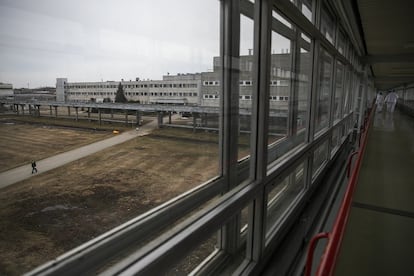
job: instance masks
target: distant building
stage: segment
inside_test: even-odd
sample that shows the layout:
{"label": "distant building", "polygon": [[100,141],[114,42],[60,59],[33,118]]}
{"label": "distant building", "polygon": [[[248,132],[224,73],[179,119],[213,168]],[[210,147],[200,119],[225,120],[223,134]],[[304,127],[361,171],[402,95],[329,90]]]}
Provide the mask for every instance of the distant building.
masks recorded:
{"label": "distant building", "polygon": [[12,84],[2,83],[0,81],[0,96],[1,98],[8,97],[13,97],[14,95],[13,89],[13,85]]}
{"label": "distant building", "polygon": [[22,88],[14,89],[14,99],[18,101],[56,101],[55,90],[57,89],[54,87],[41,87],[39,88],[30,89],[28,88]]}
{"label": "distant building", "polygon": [[[168,74],[163,76],[162,80],[139,80],[139,79],[127,81],[83,82],[67,82],[67,79],[57,79],[57,84],[64,85],[64,87],[56,88],[57,99],[70,101],[93,102],[113,102],[115,98],[116,93],[119,83],[122,84],[126,98],[130,101],[145,104],[166,104],[206,106],[219,106],[219,102],[221,87],[221,67],[220,57],[214,57],[213,62],[213,72],[208,72],[172,75]],[[273,110],[284,111],[288,109],[288,103],[291,91],[292,82],[297,80],[299,90],[304,89],[308,86],[303,84],[309,81],[309,76],[302,74],[294,74],[291,70],[292,55],[285,53],[283,54],[272,54],[272,59],[270,71],[270,93],[269,97],[270,107]],[[239,104],[240,108],[249,108],[252,104],[252,98],[253,80],[252,76],[253,64],[253,56],[250,52],[250,55],[240,56],[239,87]],[[309,55],[303,53],[303,64],[310,64]],[[301,105],[305,106],[307,99],[301,98],[299,101],[299,110],[302,110]],[[308,91],[303,91],[298,94],[307,95]]]}

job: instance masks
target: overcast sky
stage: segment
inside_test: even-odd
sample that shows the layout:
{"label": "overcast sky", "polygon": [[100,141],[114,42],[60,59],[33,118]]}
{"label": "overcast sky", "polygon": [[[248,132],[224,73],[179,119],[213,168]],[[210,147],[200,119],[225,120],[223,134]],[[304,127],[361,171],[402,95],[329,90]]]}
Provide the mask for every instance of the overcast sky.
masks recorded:
{"label": "overcast sky", "polygon": [[161,79],[163,74],[170,72],[170,74],[206,71],[212,68],[212,57],[219,55],[219,2],[215,0],[181,0],[173,3],[167,0],[73,0],[69,1],[47,0],[0,0],[0,82],[12,83],[15,88],[28,86],[32,88],[47,85],[55,86],[56,77],[67,77],[69,81],[92,81],[130,79]]}
{"label": "overcast sky", "polygon": [[[26,87],[55,86],[56,77],[67,77],[69,82],[81,81],[134,80],[137,76],[141,79],[160,79],[168,72],[172,74],[201,72],[211,70],[213,66],[213,57],[219,55],[219,0],[182,0],[178,1],[162,0],[73,0],[69,1],[51,0],[0,0],[0,82],[12,83],[14,88]],[[241,54],[247,54],[249,48],[253,48],[253,22],[242,16]]]}

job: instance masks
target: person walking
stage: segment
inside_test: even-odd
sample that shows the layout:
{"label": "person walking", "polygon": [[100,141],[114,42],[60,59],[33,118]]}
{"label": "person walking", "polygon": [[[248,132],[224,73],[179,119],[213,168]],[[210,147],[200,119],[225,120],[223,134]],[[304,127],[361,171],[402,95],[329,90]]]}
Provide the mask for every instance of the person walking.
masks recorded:
{"label": "person walking", "polygon": [[384,98],[382,94],[382,92],[379,92],[377,95],[376,99],[377,109],[377,110],[379,113],[382,112],[384,102]]}
{"label": "person walking", "polygon": [[32,169],[32,174],[35,173],[39,172],[38,171],[36,167],[36,163],[33,159],[31,163]]}
{"label": "person walking", "polygon": [[391,113],[393,113],[395,108],[395,106],[397,102],[398,96],[393,89],[390,93],[388,93],[384,100],[387,106],[387,111]]}

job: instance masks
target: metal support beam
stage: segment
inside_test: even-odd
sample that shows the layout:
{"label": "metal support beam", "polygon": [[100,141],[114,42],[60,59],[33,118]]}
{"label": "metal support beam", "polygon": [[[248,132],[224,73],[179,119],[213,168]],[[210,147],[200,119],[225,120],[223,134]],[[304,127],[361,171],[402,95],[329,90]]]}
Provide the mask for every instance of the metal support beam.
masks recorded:
{"label": "metal support beam", "polygon": [[[263,183],[267,172],[267,152],[269,121],[269,99],[270,89],[269,85],[270,81],[271,53],[272,12],[272,4],[270,0],[265,0],[255,3],[254,17],[256,21],[254,25],[254,47],[255,51],[254,64],[257,69],[254,74],[253,79],[254,86],[253,89],[252,124],[252,128],[250,168],[250,177],[251,181]],[[246,257],[253,261],[258,261],[262,256],[265,244],[266,229],[265,228],[265,221],[267,208],[265,187],[263,185],[253,202],[249,207],[249,224],[247,242],[247,248]]]}
{"label": "metal support beam", "polygon": [[196,130],[196,122],[197,124],[196,118],[196,114],[194,113],[192,114],[193,120],[193,132],[197,131]]}
{"label": "metal support beam", "polygon": [[159,112],[157,113],[158,119],[158,128],[162,128],[161,127],[163,123],[163,112]]}
{"label": "metal support beam", "polygon": [[76,119],[74,120],[78,121],[78,107],[75,107],[75,108]]}
{"label": "metal support beam", "polygon": [[141,112],[137,110],[136,113],[136,125],[139,126],[141,125]]}
{"label": "metal support beam", "polygon": [[374,78],[374,82],[377,83],[395,83],[406,84],[414,82],[414,76],[379,76]]}
{"label": "metal support beam", "polygon": [[361,60],[364,64],[368,64],[370,65],[380,63],[414,63],[414,54],[396,54],[392,55],[367,55],[361,58]]}
{"label": "metal support beam", "polygon": [[[220,97],[220,132],[220,163],[221,173],[224,180],[223,193],[227,192],[238,185],[237,173],[238,155],[239,103],[239,84],[240,30],[240,0],[229,0],[227,1],[221,1],[221,30],[220,34],[221,40],[220,50],[222,74],[222,97]],[[239,216],[235,216],[221,229],[218,242],[221,249],[229,254],[233,254],[237,251],[240,237],[240,223]]]}
{"label": "metal support beam", "polygon": [[54,106],[55,112],[55,116],[57,119],[58,115],[58,106]]}
{"label": "metal support beam", "polygon": [[99,125],[103,124],[102,123],[102,118],[101,109],[98,108],[98,117]]}

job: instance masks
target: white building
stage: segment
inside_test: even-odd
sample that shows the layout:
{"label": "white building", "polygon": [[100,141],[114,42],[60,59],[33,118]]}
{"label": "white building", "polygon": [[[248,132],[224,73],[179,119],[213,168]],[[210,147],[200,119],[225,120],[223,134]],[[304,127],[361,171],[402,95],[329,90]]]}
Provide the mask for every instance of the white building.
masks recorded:
{"label": "white building", "polygon": [[[57,99],[70,101],[87,102],[114,102],[119,83],[121,83],[126,97],[128,101],[144,104],[167,104],[186,105],[209,106],[219,106],[219,101],[222,87],[220,82],[221,76],[221,63],[219,57],[214,57],[213,63],[214,69],[210,72],[170,75],[163,76],[162,80],[139,80],[139,77],[134,81],[128,81],[82,82],[67,82],[67,79],[57,79],[57,81],[66,82],[64,89],[64,94],[62,94],[62,87],[56,90]],[[291,85],[294,75],[291,71],[291,56],[288,54],[272,54],[271,80],[269,84],[271,89],[269,100],[271,109],[282,111],[287,110],[292,89]],[[252,77],[253,55],[240,56],[239,89],[239,106],[242,108],[250,108],[252,104],[252,99],[253,81]],[[297,74],[296,78],[300,82],[299,87],[307,87],[303,84],[309,81],[305,75]],[[308,98],[299,97],[299,105],[301,106]],[[303,60],[309,63],[309,56],[303,53]],[[306,90],[301,92],[302,95],[307,94]]]}
{"label": "white building", "polygon": [[172,104],[195,105],[200,105],[200,89],[201,85],[200,74],[179,75],[174,76],[164,76],[163,80],[141,80],[129,81],[83,82],[75,82],[67,83],[65,87],[66,97],[67,101],[81,101],[104,102],[113,102],[120,82],[122,86],[126,97],[129,101],[145,104]]}
{"label": "white building", "polygon": [[13,88],[12,84],[2,83],[0,81],[0,97],[13,97],[14,95]]}

